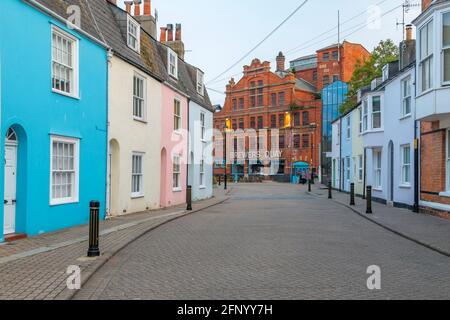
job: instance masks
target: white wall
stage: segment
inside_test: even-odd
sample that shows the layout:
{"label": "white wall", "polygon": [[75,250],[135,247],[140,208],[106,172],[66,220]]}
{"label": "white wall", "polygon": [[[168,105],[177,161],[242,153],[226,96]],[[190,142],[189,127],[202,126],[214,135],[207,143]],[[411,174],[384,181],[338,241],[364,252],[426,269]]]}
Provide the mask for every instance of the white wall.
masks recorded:
{"label": "white wall", "polygon": [[[189,129],[190,133],[189,150],[189,159],[188,184],[192,186],[192,199],[195,201],[210,198],[213,194],[213,159],[212,155],[213,145],[212,141],[213,135],[213,113],[190,100],[189,107]],[[205,163],[204,168],[204,182],[202,186],[200,183],[200,164],[202,157],[202,150]],[[205,116],[205,139],[202,141],[201,134],[201,124],[200,119],[202,112]]]}

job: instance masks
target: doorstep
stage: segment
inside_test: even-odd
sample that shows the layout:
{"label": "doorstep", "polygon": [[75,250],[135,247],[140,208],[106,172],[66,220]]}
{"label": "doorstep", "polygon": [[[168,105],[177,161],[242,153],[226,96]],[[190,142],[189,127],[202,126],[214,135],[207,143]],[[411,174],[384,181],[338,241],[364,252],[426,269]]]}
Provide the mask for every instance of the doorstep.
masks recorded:
{"label": "doorstep", "polygon": [[23,233],[14,233],[12,234],[4,235],[4,241],[7,242],[13,242],[19,240],[24,239],[28,237],[27,234]]}

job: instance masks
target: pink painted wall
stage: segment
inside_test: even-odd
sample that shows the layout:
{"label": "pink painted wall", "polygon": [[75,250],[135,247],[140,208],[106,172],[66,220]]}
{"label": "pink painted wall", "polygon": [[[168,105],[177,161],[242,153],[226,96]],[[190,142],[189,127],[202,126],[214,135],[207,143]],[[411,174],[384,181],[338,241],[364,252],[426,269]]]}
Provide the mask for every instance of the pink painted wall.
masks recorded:
{"label": "pink painted wall", "polygon": [[[188,99],[166,85],[162,85],[162,109],[161,130],[162,128],[161,143],[161,207],[167,207],[182,204],[186,202],[186,192],[188,145]],[[173,154],[181,154],[181,191],[174,191],[173,186]],[[174,100],[177,99],[181,102],[182,116],[182,127],[183,129],[181,134],[174,133]]]}

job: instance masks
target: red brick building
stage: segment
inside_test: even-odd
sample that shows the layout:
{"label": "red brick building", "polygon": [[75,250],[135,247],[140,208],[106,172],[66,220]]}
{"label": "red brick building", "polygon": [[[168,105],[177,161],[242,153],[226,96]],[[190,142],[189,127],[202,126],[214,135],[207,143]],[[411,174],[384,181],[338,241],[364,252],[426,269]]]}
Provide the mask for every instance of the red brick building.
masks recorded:
{"label": "red brick building", "polygon": [[[221,135],[216,136],[215,147],[215,175],[223,175],[223,168],[219,165],[223,160],[223,148],[222,139],[223,129],[226,123],[231,131],[227,135],[227,151],[228,173],[236,176],[260,175],[286,180],[292,173],[292,164],[296,162],[307,163],[312,170],[317,170],[319,163],[319,147],[321,136],[321,114],[320,103],[315,86],[305,80],[297,79],[293,73],[285,71],[285,57],[280,53],[277,58],[277,67],[275,72],[271,71],[270,63],[254,59],[249,66],[244,66],[243,76],[237,83],[232,78],[226,88],[226,98],[222,111],[215,114],[214,120],[215,128],[221,131]],[[253,137],[252,132],[257,132],[259,139]],[[243,151],[238,155],[232,151]],[[252,151],[260,151],[256,156]]]}

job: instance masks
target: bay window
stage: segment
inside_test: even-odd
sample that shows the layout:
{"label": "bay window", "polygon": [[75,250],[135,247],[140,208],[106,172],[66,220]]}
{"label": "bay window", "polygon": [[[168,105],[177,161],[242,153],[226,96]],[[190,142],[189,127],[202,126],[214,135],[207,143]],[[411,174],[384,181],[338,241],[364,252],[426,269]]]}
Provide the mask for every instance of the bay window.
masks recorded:
{"label": "bay window", "polygon": [[424,92],[432,88],[433,84],[433,79],[432,81],[433,74],[432,70],[433,60],[433,20],[424,25],[420,30],[420,67],[421,91]]}
{"label": "bay window", "polygon": [[447,178],[447,184],[446,188],[450,193],[450,130],[447,130],[447,145],[446,160],[446,164],[447,168],[446,172]]}
{"label": "bay window", "polygon": [[410,145],[406,145],[401,147],[401,184],[404,185],[409,186],[411,183],[411,150]]}
{"label": "bay window", "polygon": [[51,141],[50,157],[51,161],[51,172],[50,183],[51,187],[50,196],[50,205],[56,205],[78,202],[79,161],[79,139],[66,138],[62,137],[52,136]]}
{"label": "bay window", "polygon": [[448,13],[443,14],[443,42],[442,46],[443,50],[443,79],[444,83],[450,83],[450,12],[446,12]]}

